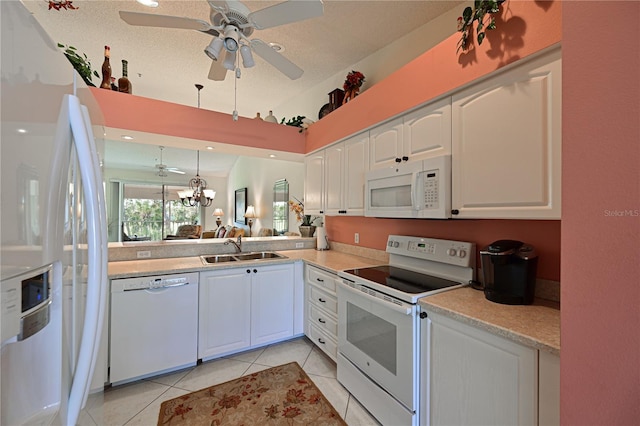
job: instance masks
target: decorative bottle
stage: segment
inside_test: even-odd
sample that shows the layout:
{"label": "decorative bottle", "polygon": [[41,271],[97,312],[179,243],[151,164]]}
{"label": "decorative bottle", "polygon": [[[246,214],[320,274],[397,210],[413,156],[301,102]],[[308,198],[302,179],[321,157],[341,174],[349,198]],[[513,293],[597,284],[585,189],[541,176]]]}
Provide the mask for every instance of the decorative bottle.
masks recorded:
{"label": "decorative bottle", "polygon": [[132,86],[130,81],[128,78],[128,64],[127,60],[122,60],[123,75],[122,77],[118,79],[118,90],[121,92],[129,93],[130,95],[132,92]]}
{"label": "decorative bottle", "polygon": [[102,80],[100,88],[111,90],[111,78],[112,72],[110,62],[110,47],[105,45],[104,61],[102,65]]}
{"label": "decorative bottle", "polygon": [[264,118],[264,121],[273,123],[277,123],[278,121],[276,117],[274,116],[272,111],[270,109],[269,114],[269,115]]}

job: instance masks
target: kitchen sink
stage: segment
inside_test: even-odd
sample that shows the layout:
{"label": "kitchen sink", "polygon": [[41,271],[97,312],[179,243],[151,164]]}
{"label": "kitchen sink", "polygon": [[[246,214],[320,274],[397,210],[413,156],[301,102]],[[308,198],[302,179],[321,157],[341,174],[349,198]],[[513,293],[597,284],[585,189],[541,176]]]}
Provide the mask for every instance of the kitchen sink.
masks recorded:
{"label": "kitchen sink", "polygon": [[250,253],[227,254],[207,256],[200,256],[204,264],[214,264],[227,262],[244,261],[256,260],[271,259],[286,258],[286,257],[277,253],[273,252],[248,252]]}
{"label": "kitchen sink", "polygon": [[220,263],[226,262],[237,261],[237,260],[234,256],[230,255],[215,255],[211,256],[201,256],[202,259],[205,264]]}
{"label": "kitchen sink", "polygon": [[234,256],[239,260],[257,260],[264,259],[283,258],[283,256],[274,252],[255,252],[243,254],[241,253]]}

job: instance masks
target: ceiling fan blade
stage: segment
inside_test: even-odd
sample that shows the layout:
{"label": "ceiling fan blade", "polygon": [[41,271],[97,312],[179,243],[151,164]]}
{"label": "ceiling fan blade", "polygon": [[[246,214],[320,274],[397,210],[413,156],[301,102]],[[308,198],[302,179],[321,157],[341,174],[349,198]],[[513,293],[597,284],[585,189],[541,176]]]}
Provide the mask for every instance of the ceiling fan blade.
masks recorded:
{"label": "ceiling fan blade", "polygon": [[253,39],[251,42],[251,46],[257,55],[261,57],[288,77],[293,80],[297,79],[303,75],[303,70],[276,51],[266,43],[258,39]]}
{"label": "ceiling fan blade", "polygon": [[248,20],[258,29],[264,29],[295,22],[324,15],[323,14],[323,4],[321,0],[300,1],[298,0],[289,0],[248,14]]}
{"label": "ceiling fan blade", "polygon": [[223,0],[208,0],[208,2],[211,8],[219,12],[226,13],[229,11],[229,6],[227,1]]}
{"label": "ceiling fan blade", "polygon": [[130,25],[139,26],[145,26],[195,30],[208,33],[212,28],[210,24],[202,20],[183,17],[172,16],[126,11],[120,11],[119,13],[122,20]]}
{"label": "ceiling fan blade", "polygon": [[166,168],[165,170],[168,172],[183,175],[187,173],[183,171],[176,168]]}
{"label": "ceiling fan blade", "polygon": [[217,61],[212,61],[212,62],[208,76],[209,80],[220,81],[225,80],[226,74],[228,70],[223,66],[223,60],[219,60]]}

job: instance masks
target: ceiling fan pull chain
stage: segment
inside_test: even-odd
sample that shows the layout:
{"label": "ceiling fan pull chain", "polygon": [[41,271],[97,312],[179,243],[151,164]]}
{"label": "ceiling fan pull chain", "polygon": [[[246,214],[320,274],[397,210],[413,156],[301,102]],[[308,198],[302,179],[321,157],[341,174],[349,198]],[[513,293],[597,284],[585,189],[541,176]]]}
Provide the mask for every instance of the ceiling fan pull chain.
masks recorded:
{"label": "ceiling fan pull chain", "polygon": [[[237,100],[237,81],[240,77],[241,73],[240,68],[241,67],[237,66],[235,71],[234,90],[234,107],[233,116],[232,114],[233,121],[238,121]],[[237,51],[233,54],[237,55]]]}

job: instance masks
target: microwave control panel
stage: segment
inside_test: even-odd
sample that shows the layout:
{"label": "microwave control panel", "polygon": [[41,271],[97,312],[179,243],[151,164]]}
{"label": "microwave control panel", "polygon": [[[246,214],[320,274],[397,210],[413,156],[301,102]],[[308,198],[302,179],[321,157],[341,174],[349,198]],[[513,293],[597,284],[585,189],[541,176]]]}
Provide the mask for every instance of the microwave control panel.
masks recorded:
{"label": "microwave control panel", "polygon": [[423,172],[424,194],[424,209],[439,209],[439,195],[440,191],[439,184],[439,169],[436,169]]}

